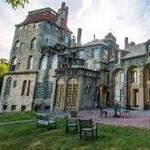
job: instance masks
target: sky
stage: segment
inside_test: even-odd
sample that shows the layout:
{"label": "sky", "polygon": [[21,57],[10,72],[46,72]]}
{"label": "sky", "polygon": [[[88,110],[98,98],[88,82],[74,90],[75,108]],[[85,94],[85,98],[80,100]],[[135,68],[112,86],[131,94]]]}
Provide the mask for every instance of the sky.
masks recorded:
{"label": "sky", "polygon": [[19,8],[16,10],[12,9],[9,5],[5,3],[5,0],[1,0],[0,3],[0,58],[9,58],[10,53],[15,29],[15,24],[21,23],[26,17],[29,11],[46,7],[50,7],[56,11],[60,8],[62,1],[65,1],[69,7],[69,13],[68,26],[75,35],[77,34],[77,28],[83,28],[82,37],[82,42],[83,44],[92,40],[95,33],[97,39],[102,39],[108,32],[112,32],[117,39],[117,43],[120,45],[120,49],[124,47],[124,38],[129,36],[129,41],[134,41],[135,43],[139,43],[147,41],[150,37],[150,0],[29,0],[30,3],[25,5],[25,8]]}

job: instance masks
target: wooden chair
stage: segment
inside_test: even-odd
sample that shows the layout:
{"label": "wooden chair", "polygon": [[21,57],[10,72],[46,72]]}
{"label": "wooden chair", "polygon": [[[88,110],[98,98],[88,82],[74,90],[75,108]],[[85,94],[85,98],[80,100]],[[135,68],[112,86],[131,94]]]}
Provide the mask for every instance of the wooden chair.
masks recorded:
{"label": "wooden chair", "polygon": [[52,128],[56,128],[56,118],[53,114],[41,113],[37,113],[37,120],[36,121],[37,127],[42,126],[48,127],[47,128],[48,130]]}
{"label": "wooden chair", "polygon": [[98,136],[97,129],[97,123],[95,123],[91,120],[93,119],[84,120],[80,120],[79,118],[80,133],[80,140],[84,134],[84,136],[86,136],[90,134],[92,135],[92,138],[94,138],[94,132],[97,139]]}
{"label": "wooden chair", "polygon": [[66,131],[66,135],[69,133],[77,133],[78,131],[78,120],[73,118],[69,118],[68,116],[65,116],[65,121]]}

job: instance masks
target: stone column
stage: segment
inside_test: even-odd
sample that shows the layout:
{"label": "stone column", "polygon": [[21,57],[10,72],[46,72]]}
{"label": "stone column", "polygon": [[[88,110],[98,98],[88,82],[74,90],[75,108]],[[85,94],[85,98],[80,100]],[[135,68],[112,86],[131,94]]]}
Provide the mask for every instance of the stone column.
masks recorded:
{"label": "stone column", "polygon": [[144,77],[143,79],[143,74],[144,68],[143,67],[138,70],[140,70],[139,81],[139,108],[140,110],[144,110],[144,94],[143,81]]}
{"label": "stone column", "polygon": [[83,92],[82,94],[83,91],[82,91],[84,87],[83,80],[83,76],[79,76],[78,79],[78,90],[77,97],[76,108],[78,111],[81,107],[79,106],[83,103],[81,101],[85,99],[82,99],[83,95],[82,96]]}
{"label": "stone column", "polygon": [[62,107],[63,111],[66,111],[66,107],[67,99],[67,84],[68,78],[65,74],[64,81],[64,93],[63,102],[63,106]]}
{"label": "stone column", "polygon": [[0,112],[3,112],[3,106],[5,98],[4,94],[5,94],[6,80],[8,76],[6,76],[8,75],[4,76],[2,87],[1,91],[0,100]]}
{"label": "stone column", "polygon": [[128,87],[128,83],[127,79],[128,77],[128,73],[126,69],[124,72],[124,106],[126,106],[128,101],[128,97],[129,98],[127,94],[129,93],[127,93]]}
{"label": "stone column", "polygon": [[114,104],[114,100],[116,99],[114,99],[115,95],[114,97],[115,93],[113,92],[115,92],[114,87],[114,76],[112,71],[110,71],[110,84],[109,82],[110,86],[110,97],[109,102],[110,100],[110,105],[113,105]]}
{"label": "stone column", "polygon": [[53,84],[53,90],[51,99],[50,104],[50,111],[53,111],[54,110],[54,106],[55,96],[56,86],[57,82],[56,84],[57,78],[55,76]]}

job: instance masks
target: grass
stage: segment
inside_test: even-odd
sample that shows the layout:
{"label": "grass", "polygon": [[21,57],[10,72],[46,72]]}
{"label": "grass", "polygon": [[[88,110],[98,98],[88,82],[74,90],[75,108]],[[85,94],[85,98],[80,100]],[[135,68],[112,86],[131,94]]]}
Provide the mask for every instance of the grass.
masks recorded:
{"label": "grass", "polygon": [[3,122],[15,121],[22,120],[34,119],[35,117],[35,113],[33,112],[10,112],[12,113],[8,113],[0,114],[0,123]]}
{"label": "grass", "polygon": [[[150,130],[146,129],[131,128],[123,127],[116,127],[112,126],[100,125],[98,128],[99,138],[94,140],[90,139],[82,140],[79,139],[79,134],[70,134],[66,136],[65,133],[64,127],[65,127],[64,121],[63,119],[59,119],[57,125],[57,129],[53,129],[48,131],[47,130],[46,128],[36,128],[36,125],[33,123],[28,124],[24,124],[10,125],[0,126],[0,150],[150,150]],[[33,113],[32,115],[31,115],[33,118]],[[9,118],[7,115],[6,116]]]}

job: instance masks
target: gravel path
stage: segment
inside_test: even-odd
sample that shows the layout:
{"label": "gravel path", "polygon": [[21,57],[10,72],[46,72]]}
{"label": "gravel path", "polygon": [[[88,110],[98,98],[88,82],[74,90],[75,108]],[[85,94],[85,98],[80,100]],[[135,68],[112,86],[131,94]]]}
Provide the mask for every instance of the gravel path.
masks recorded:
{"label": "gravel path", "polygon": [[[130,113],[130,117],[127,117],[123,116],[118,118],[114,118],[113,116],[114,114],[113,110],[108,110],[109,114],[107,118],[103,117],[100,117],[100,111],[97,109],[93,110],[81,111],[78,112],[78,118],[91,118],[97,122],[99,123],[111,125],[122,126],[126,126],[142,128],[146,128],[150,129],[150,111],[146,111],[132,110]],[[28,123],[34,122],[36,120],[17,120],[19,121],[4,122],[0,123],[0,126],[5,125],[15,124]],[[61,112],[55,112],[56,116],[56,117],[61,118],[68,114],[67,113]]]}

